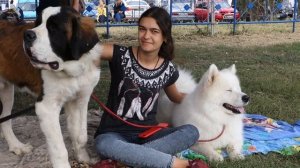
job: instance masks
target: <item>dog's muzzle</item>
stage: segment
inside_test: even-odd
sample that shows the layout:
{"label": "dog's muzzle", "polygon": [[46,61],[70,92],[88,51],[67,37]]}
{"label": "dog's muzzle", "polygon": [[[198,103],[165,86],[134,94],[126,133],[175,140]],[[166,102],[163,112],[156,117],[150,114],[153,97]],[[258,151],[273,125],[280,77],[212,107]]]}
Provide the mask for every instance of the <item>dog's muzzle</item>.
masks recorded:
{"label": "dog's muzzle", "polygon": [[26,30],[24,33],[23,37],[24,39],[25,47],[28,48],[32,47],[33,42],[37,39],[36,33],[34,31],[30,30]]}
{"label": "dog's muzzle", "polygon": [[55,70],[59,69],[59,65],[58,61],[47,62],[41,61],[35,56],[32,53],[30,48],[32,47],[33,43],[37,38],[36,33],[34,31],[30,30],[26,30],[24,33],[24,45],[25,51],[26,53],[33,65],[34,67],[37,63],[38,64],[48,65],[51,69]]}
{"label": "dog's muzzle", "polygon": [[[228,110],[232,111],[233,113],[238,114],[245,113],[245,111],[244,107],[236,107],[227,103],[224,103],[223,106],[225,108]],[[245,106],[246,105],[249,103],[250,99],[251,98],[247,95],[243,95],[242,98],[241,98]]]}

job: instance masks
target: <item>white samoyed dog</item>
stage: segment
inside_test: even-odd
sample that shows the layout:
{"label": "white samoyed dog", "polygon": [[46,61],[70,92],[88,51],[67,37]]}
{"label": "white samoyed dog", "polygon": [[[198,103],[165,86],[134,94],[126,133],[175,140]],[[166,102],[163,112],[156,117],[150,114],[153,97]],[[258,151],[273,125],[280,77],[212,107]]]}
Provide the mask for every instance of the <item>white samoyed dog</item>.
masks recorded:
{"label": "white samoyed dog", "polygon": [[186,124],[192,124],[198,128],[200,135],[200,139],[191,149],[206,156],[211,161],[223,161],[224,159],[222,155],[216,149],[225,148],[228,154],[229,158],[235,160],[245,158],[242,154],[243,136],[243,114],[245,113],[244,106],[249,103],[250,97],[241,91],[240,83],[236,73],[235,64],[226,69],[220,70],[213,64],[212,64],[197,85],[190,72],[180,69],[179,70],[179,78],[176,83],[176,85],[181,92],[188,93],[180,104],[176,104],[169,101],[169,100],[164,92],[160,93],[157,118],[161,122],[168,122],[173,126],[178,126]]}

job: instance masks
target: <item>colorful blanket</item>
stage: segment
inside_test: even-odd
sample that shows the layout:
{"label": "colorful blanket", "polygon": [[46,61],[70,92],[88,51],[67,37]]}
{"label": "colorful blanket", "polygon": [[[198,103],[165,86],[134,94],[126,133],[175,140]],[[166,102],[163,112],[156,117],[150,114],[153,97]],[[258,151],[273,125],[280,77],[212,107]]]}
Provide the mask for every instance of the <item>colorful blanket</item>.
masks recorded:
{"label": "colorful blanket", "polygon": [[[258,153],[266,154],[270,152],[275,152],[279,153],[283,155],[292,155],[300,151],[300,120],[293,124],[290,124],[284,121],[277,121],[273,119],[260,115],[254,114],[247,114],[244,119],[244,137],[243,154],[248,155]],[[178,154],[182,157],[190,159],[193,159],[197,158],[205,160],[204,156],[197,154],[191,150],[185,150]],[[227,156],[226,152],[220,149],[219,152],[221,152],[223,156]]]}
{"label": "colorful blanket", "polygon": [[296,123],[292,125],[284,121],[277,121],[267,117],[260,115],[251,114],[247,114],[244,120],[244,149],[243,154],[248,155],[254,153],[261,153],[266,154],[270,152],[277,152],[286,155],[290,155],[300,151],[300,120],[296,122]]}

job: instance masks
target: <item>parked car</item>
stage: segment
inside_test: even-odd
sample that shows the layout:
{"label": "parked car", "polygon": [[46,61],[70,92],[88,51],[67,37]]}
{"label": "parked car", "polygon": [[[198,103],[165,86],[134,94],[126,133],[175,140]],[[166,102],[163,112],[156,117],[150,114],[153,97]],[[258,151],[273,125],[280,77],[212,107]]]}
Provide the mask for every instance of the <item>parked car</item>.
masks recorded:
{"label": "parked car", "polygon": [[38,6],[39,2],[39,0],[37,0],[37,4],[36,5],[36,0],[19,0],[16,7],[22,10],[24,19],[26,20],[31,19],[35,19],[36,17],[36,7]]}
{"label": "parked car", "polygon": [[[195,15],[193,9],[189,4],[185,3],[172,3],[172,12],[171,19],[172,17],[172,22],[193,22],[195,19]],[[170,8],[169,6],[165,6],[165,8],[170,14]]]}
{"label": "parked car", "polygon": [[150,6],[146,1],[142,0],[127,0],[125,5],[127,8],[127,10],[125,12],[126,20],[130,22],[136,22],[139,18],[143,12],[144,12],[151,7]]}
{"label": "parked car", "polygon": [[283,20],[289,17],[291,18],[293,17],[294,9],[292,3],[293,2],[295,1],[290,2],[288,1],[283,1],[282,3],[278,2],[276,4],[276,9],[274,13],[276,14],[276,18],[280,20]]}
{"label": "parked car", "polygon": [[[221,0],[219,1],[215,1],[215,20],[219,22],[224,21],[233,21],[234,19],[234,8],[229,5],[227,1]],[[207,21],[210,19],[211,21],[211,15],[209,7],[207,2],[203,2],[199,4],[198,4],[195,9],[194,11],[195,13],[195,21],[202,21],[200,22]],[[238,10],[236,10],[236,20],[239,20],[240,18],[240,14]]]}

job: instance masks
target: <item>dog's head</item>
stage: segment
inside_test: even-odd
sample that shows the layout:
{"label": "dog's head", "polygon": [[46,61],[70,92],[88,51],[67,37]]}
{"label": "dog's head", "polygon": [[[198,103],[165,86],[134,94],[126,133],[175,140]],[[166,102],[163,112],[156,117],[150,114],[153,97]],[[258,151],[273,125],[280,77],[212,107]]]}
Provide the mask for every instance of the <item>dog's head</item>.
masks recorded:
{"label": "dog's head", "polygon": [[49,7],[44,9],[40,19],[38,17],[37,26],[30,30],[25,31],[24,36],[24,47],[25,51],[29,58],[33,66],[43,69],[56,71],[60,71],[64,69],[64,63],[70,61],[79,60],[81,56],[91,50],[99,41],[97,34],[95,30],[95,25],[94,21],[90,18],[85,17],[81,17],[78,12],[73,9],[69,7]]}
{"label": "dog's head", "polygon": [[206,95],[210,98],[210,101],[216,103],[218,107],[223,108],[226,113],[231,114],[240,114],[245,112],[244,107],[244,106],[248,104],[250,100],[250,97],[241,91],[240,83],[238,78],[236,74],[236,69],[234,64],[228,68],[223,70],[219,71],[216,65],[212,64],[204,75],[201,82]]}

